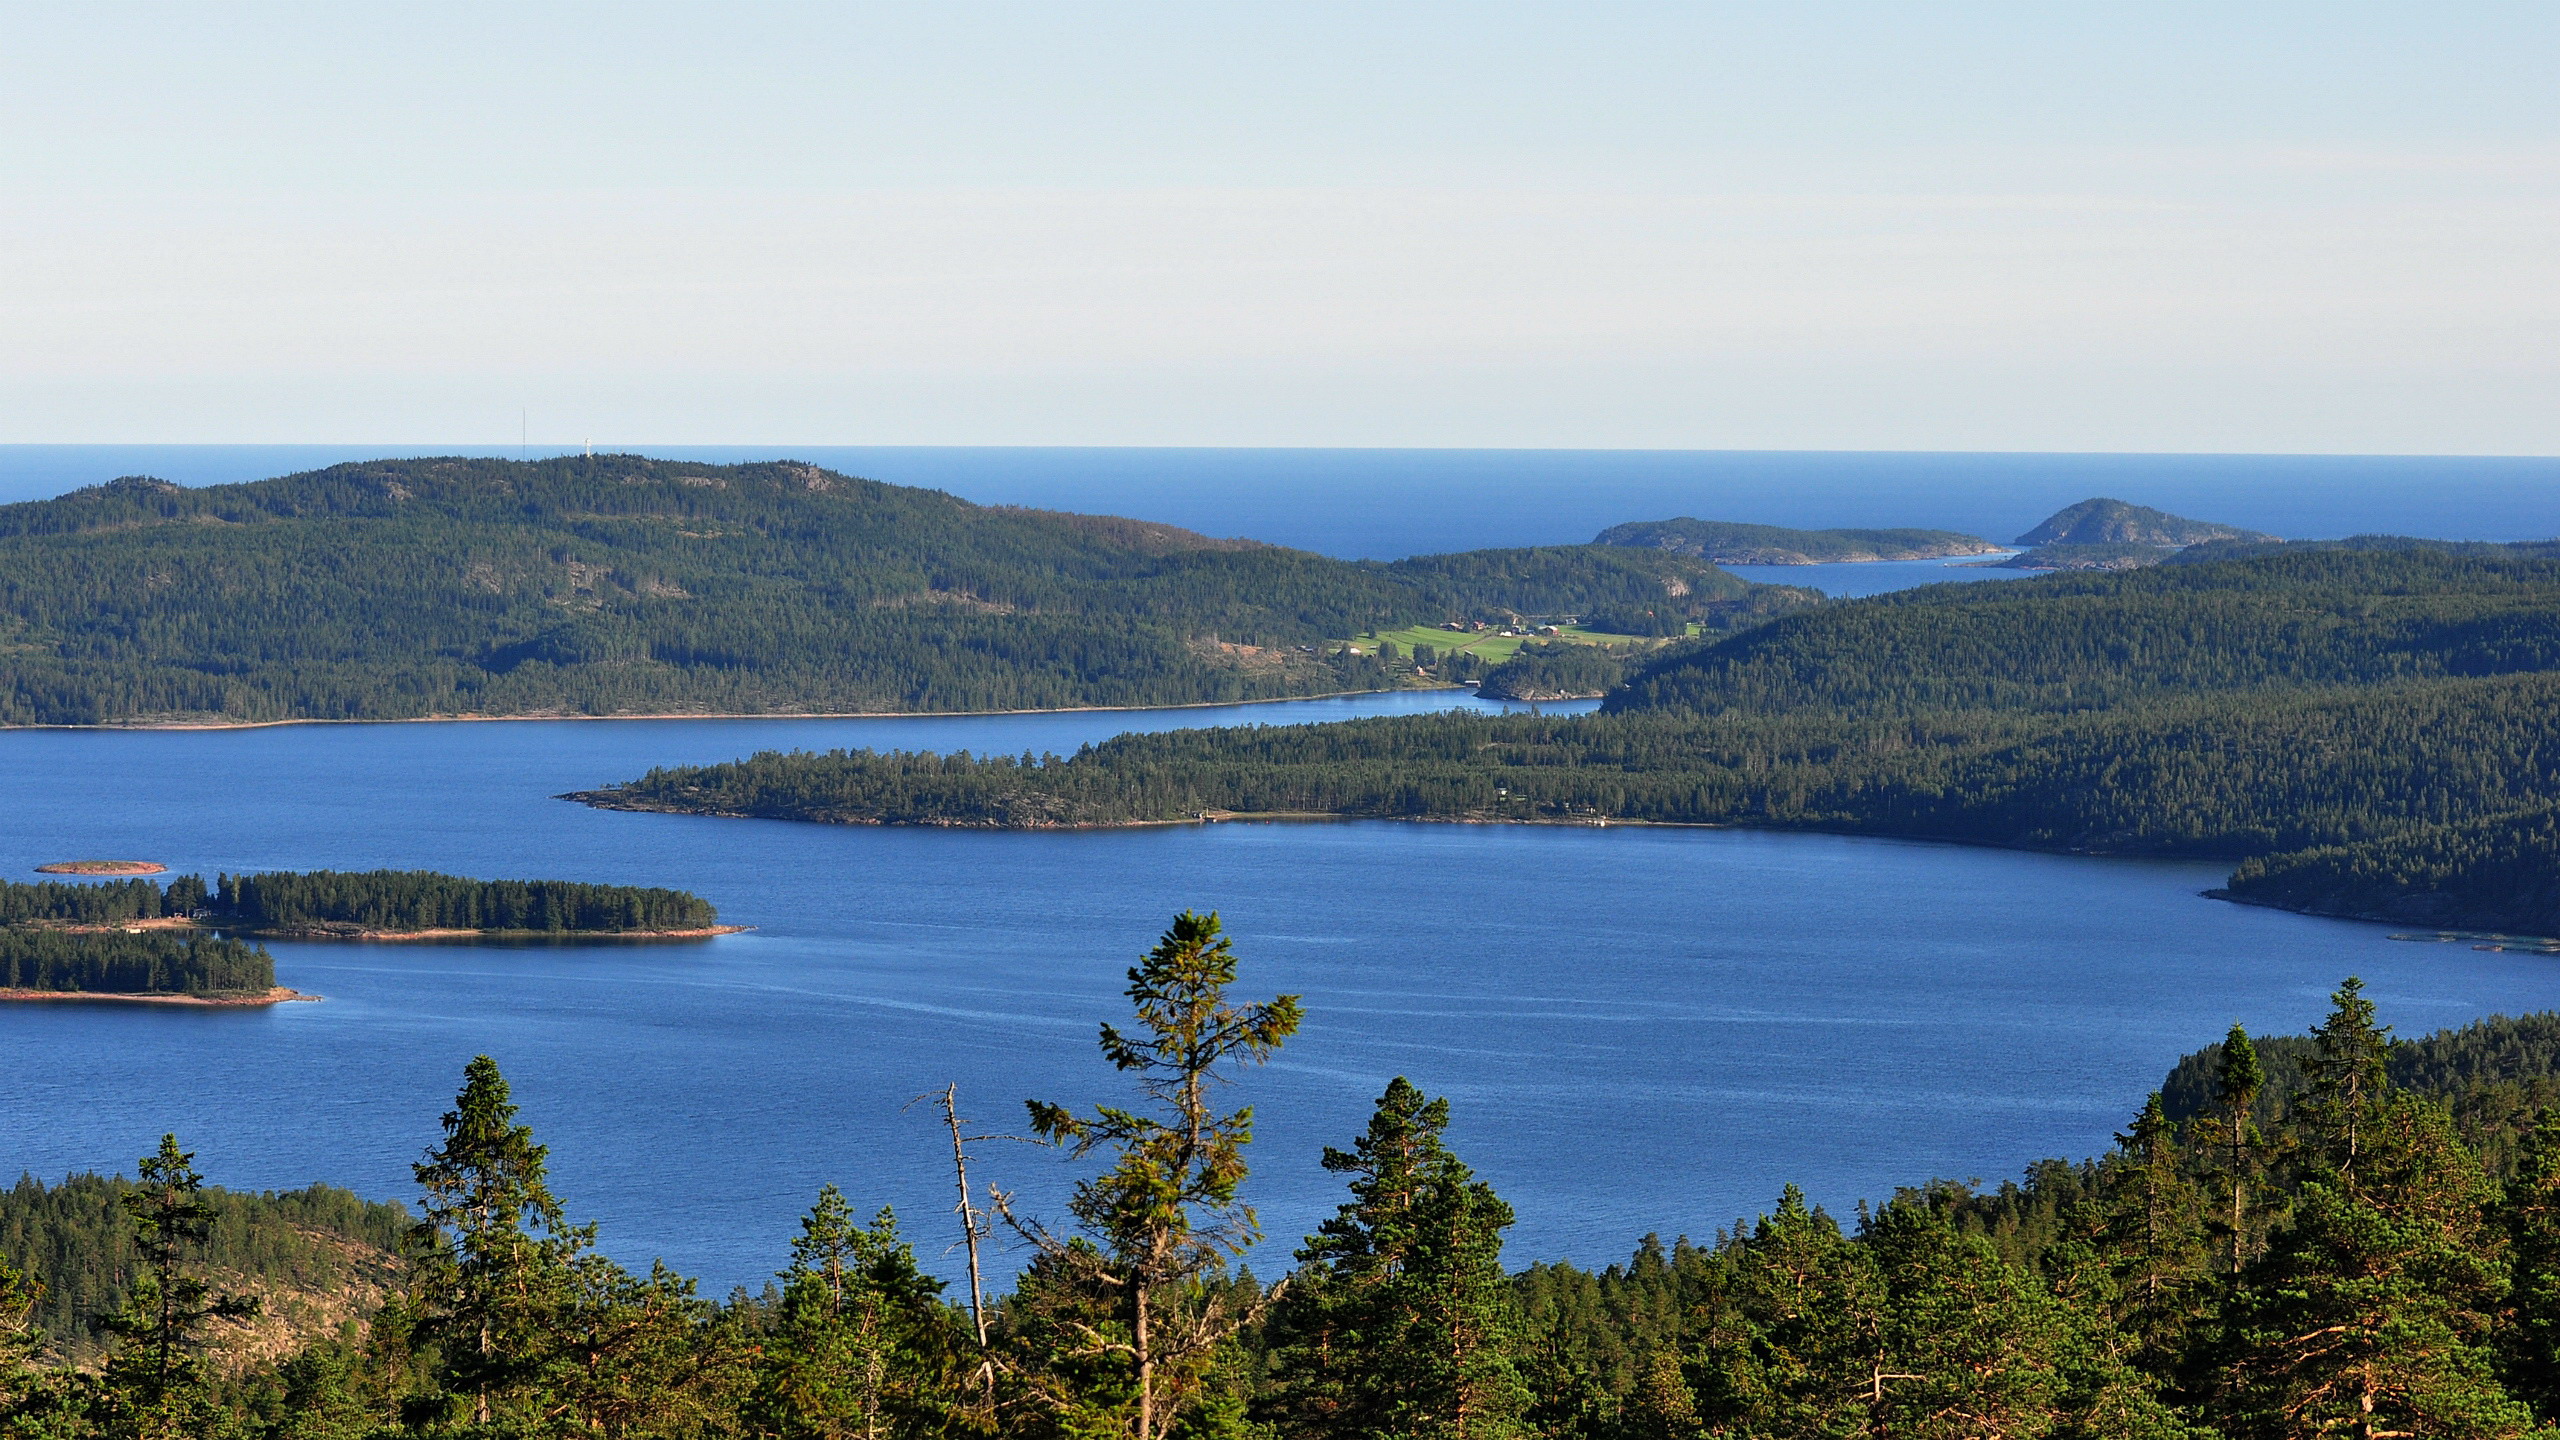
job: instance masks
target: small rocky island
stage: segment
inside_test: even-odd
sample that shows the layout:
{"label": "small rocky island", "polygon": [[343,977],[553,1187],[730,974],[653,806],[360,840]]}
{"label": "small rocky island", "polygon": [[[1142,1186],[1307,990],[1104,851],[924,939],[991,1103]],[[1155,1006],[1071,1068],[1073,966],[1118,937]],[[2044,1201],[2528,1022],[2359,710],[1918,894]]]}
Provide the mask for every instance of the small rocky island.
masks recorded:
{"label": "small rocky island", "polygon": [[2005,568],[2043,570],[2126,570],[2160,563],[2190,546],[2222,542],[2245,544],[2282,543],[2281,536],[2196,520],[2102,496],[2067,506],[2018,538],[2017,544],[2028,549],[1991,564]]}
{"label": "small rocky island", "polygon": [[34,867],[37,874],[94,877],[122,877],[166,873],[168,866],[155,862],[127,860],[96,860],[92,859],[50,863]]}

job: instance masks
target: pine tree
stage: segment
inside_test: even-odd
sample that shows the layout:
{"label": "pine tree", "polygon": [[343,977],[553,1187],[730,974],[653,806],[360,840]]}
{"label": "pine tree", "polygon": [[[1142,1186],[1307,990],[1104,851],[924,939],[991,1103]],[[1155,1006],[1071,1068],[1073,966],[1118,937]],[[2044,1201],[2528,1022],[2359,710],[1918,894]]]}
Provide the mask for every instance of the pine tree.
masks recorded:
{"label": "pine tree", "polygon": [[[2530,1415],[2497,1384],[2488,1340],[2509,1277],[2502,1238],[2489,1219],[2495,1188],[2458,1138],[2443,1107],[2418,1097],[2365,1092],[2350,1113],[2334,1091],[2327,1097],[2338,1155],[2351,1156],[2352,1176],[2335,1171],[2301,1185],[2289,1219],[2230,1299],[2216,1409],[2234,1436],[2317,1437],[2428,1436],[2443,1440],[2501,1440],[2528,1432]],[[2323,1083],[2332,1087],[2372,1078],[2331,1069]],[[2345,1124],[2353,1125],[2352,1150],[2344,1149]]]}
{"label": "pine tree", "polygon": [[1512,1223],[1512,1211],[1444,1146],[1448,1106],[1398,1076],[1379,1099],[1368,1127],[1349,1152],[1327,1147],[1321,1163],[1331,1172],[1348,1175],[1352,1196],[1297,1253],[1302,1266],[1273,1323],[1280,1340],[1272,1412],[1291,1434],[1386,1433],[1466,1440],[1515,1434],[1529,1398],[1517,1372],[1514,1306],[1500,1261],[1501,1232]]}
{"label": "pine tree", "polygon": [[1868,1396],[1896,1366],[1886,1364],[1883,1285],[1870,1252],[1850,1239],[1828,1213],[1808,1207],[1800,1190],[1790,1184],[1773,1212],[1760,1217],[1746,1236],[1738,1232],[1719,1252],[1721,1282],[1684,1367],[1694,1406],[1711,1429],[1752,1436],[1859,1435],[1868,1421]]}
{"label": "pine tree", "polygon": [[2225,1273],[2237,1278],[2251,1252],[2248,1209],[2259,1168],[2262,1140],[2254,1119],[2256,1105],[2266,1078],[2255,1047],[2245,1029],[2235,1023],[2225,1038],[2216,1074],[2213,1119],[2217,1157],[2217,1176],[2223,1199],[2215,1223],[2224,1240]]}
{"label": "pine tree", "polygon": [[2104,1219],[2098,1237],[2120,1296],[2121,1324],[2150,1357],[2162,1356],[2175,1342],[2194,1310],[2189,1297],[2206,1263],[2198,1195],[2160,1094],[2154,1091],[2128,1131],[2117,1136],[2120,1152],[2102,1173]]}
{"label": "pine tree", "polygon": [[102,1325],[119,1342],[103,1376],[115,1433],[154,1440],[198,1433],[204,1424],[206,1370],[201,1355],[208,1321],[248,1319],[259,1311],[255,1299],[217,1293],[189,1270],[189,1260],[208,1243],[215,1217],[189,1153],[179,1150],[174,1135],[165,1135],[157,1152],[139,1161],[139,1182],[121,1201],[133,1226],[139,1263],[125,1306]]}
{"label": "pine tree", "polygon": [[1298,1029],[1302,1012],[1294,994],[1238,1006],[1225,993],[1237,978],[1237,963],[1217,916],[1185,911],[1129,975],[1127,991],[1144,1033],[1130,1037],[1108,1023],[1101,1027],[1100,1048],[1116,1069],[1139,1076],[1138,1089],[1156,1114],[1105,1106],[1088,1118],[1037,1100],[1026,1103],[1035,1132],[1081,1156],[1106,1148],[1117,1156],[1111,1171],[1078,1184],[1069,1210],[1101,1247],[1081,1253],[1042,1231],[1031,1231],[1049,1254],[1074,1263],[1087,1253],[1101,1261],[1095,1277],[1121,1294],[1137,1393],[1136,1440],[1153,1440],[1181,1406],[1197,1369],[1243,1319],[1194,1284],[1259,1235],[1253,1210],[1235,1198],[1247,1171],[1242,1152],[1251,1139],[1251,1107],[1220,1115],[1212,1103],[1212,1088],[1230,1081],[1235,1063],[1262,1061]]}
{"label": "pine tree", "polygon": [[414,1233],[413,1293],[419,1312],[417,1336],[435,1348],[438,1381],[445,1393],[463,1399],[475,1425],[534,1405],[574,1304],[573,1260],[593,1243],[593,1227],[569,1227],[546,1182],[547,1147],[535,1142],[530,1127],[516,1123],[517,1108],[497,1064],[485,1054],[469,1062],[455,1108],[443,1117],[444,1143],[413,1168],[423,1195],[422,1218]]}
{"label": "pine tree", "polygon": [[32,1364],[44,1340],[33,1314],[44,1294],[44,1285],[6,1261],[0,1259],[0,1416],[5,1416],[33,1391],[40,1377]]}
{"label": "pine tree", "polygon": [[2537,1406],[2546,1420],[2560,1423],[2560,1110],[2546,1110],[2523,1148],[2501,1212],[2512,1251],[2511,1317],[2503,1338],[2503,1370],[2511,1389]]}

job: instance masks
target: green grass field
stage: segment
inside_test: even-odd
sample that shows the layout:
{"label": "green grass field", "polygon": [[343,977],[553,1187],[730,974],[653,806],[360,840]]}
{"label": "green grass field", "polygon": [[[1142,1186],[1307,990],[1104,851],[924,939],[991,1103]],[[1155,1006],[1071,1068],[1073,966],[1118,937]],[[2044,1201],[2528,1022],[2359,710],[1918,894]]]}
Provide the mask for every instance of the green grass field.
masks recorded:
{"label": "green grass field", "polygon": [[[1495,631],[1464,633],[1419,626],[1357,637],[1348,642],[1356,653],[1374,653],[1380,640],[1392,642],[1402,654],[1411,655],[1416,646],[1429,646],[1440,652],[1463,651],[1477,656],[1489,663],[1499,663],[1510,658],[1522,645],[1541,636],[1504,636]],[[1589,644],[1649,646],[1661,643],[1658,639],[1590,631],[1577,627],[1564,627],[1559,637],[1542,637]]]}

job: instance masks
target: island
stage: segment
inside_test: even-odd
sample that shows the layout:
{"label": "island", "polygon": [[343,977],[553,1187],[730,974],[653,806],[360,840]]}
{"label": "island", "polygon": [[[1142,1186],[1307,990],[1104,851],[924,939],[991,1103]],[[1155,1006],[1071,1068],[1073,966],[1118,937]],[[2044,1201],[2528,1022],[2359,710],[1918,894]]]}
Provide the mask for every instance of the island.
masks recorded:
{"label": "island", "polygon": [[166,873],[168,866],[156,862],[123,860],[76,860],[35,866],[35,873],[51,875],[66,875],[96,877],[122,877]]}
{"label": "island", "polygon": [[715,906],[698,896],[679,890],[552,880],[481,880],[424,871],[280,872],[218,877],[210,886],[199,876],[177,876],[164,886],[140,879],[101,884],[0,882],[0,924],[46,933],[217,932],[227,935],[282,939],[409,940],[479,937],[652,940],[696,939],[739,932],[746,927],[720,924]]}
{"label": "island", "polygon": [[2219,542],[2250,544],[2282,543],[2279,536],[2192,519],[2102,496],[2067,506],[2021,536],[2016,543],[2028,549],[1989,564],[2005,568],[2037,570],[2123,570],[2161,563],[2188,547]]}
{"label": "island", "polygon": [[1599,532],[1595,545],[1658,549],[1722,564],[1779,565],[1920,560],[2001,553],[2004,548],[1983,538],[1950,531],[1925,529],[1798,529],[1677,517],[1672,519],[1621,524]]}
{"label": "island", "polygon": [[276,984],[272,956],[262,947],[219,935],[181,935],[160,931],[0,930],[0,1001],[89,1000],[199,1006],[255,1006],[308,998]]}

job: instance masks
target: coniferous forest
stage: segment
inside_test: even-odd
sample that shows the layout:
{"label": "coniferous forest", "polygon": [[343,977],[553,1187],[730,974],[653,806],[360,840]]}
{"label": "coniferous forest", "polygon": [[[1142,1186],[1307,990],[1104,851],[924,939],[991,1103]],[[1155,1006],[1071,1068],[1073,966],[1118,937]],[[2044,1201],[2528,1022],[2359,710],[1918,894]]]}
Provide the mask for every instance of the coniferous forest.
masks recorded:
{"label": "coniferous forest", "polygon": [[1253,813],[1441,820],[1735,824],[1875,833],[2093,853],[2215,858],[2239,862],[2227,893],[2260,904],[2408,922],[2560,935],[2560,757],[2560,561],[2551,548],[2371,540],[2332,545],[2202,545],[2143,570],[1931,587],[1820,607],[1654,652],[1588,717],[1433,715],[1296,726],[1122,736],[1063,757],[770,752],[728,764],[669,768],[579,799],[607,806],[840,822],[1015,826],[1125,823]]}
{"label": "coniferous forest", "polygon": [[0,725],[392,718],[441,715],[779,714],[1172,705],[1322,694],[1417,683],[1414,671],[1348,652],[1348,636],[1463,618],[1506,620],[1615,607],[1669,608],[1715,629],[1816,599],[1807,591],[1747,584],[1690,555],[1608,546],[1561,546],[1355,562],[1127,519],[974,505],[937,491],[891,486],[793,463],[721,466],[598,455],[526,463],[464,458],[373,461],[260,482],[189,489],[137,476],[0,511]]}
{"label": "coniferous forest", "polygon": [[[764,1291],[709,1301],[683,1276],[617,1265],[553,1193],[547,1155],[491,1058],[476,1058],[418,1165],[413,1213],[328,1190],[245,1196],[212,1189],[173,1135],[127,1180],[22,1181],[0,1204],[0,1434],[54,1437],[1270,1437],[1428,1436],[1576,1440],[1682,1437],[2163,1437],[2531,1437],[2560,1430],[2560,1016],[2525,1016],[2400,1043],[2351,978],[2307,1037],[2229,1035],[2180,1063],[2099,1158],[2044,1161],[1992,1192],[1938,1180],[1835,1214],[1789,1188],[1765,1212],[1695,1241],[1646,1239],[1621,1266],[1505,1265],[1511,1209],[1451,1146],[1451,1105],[1405,1077],[1388,1083],[1365,1127],[1319,1157],[1259,1157],[1251,1110],[1221,1095],[1289,1042],[1304,1018],[1296,996],[1241,997],[1238,959],[1214,915],[1183,914],[1129,973],[1130,1016],[1101,1029],[1101,1051],[1128,1098],[1087,1112],[1031,1099],[1027,1128],[1083,1160],[1085,1176],[1057,1214],[1030,1214],[979,1165],[952,1217],[930,1231],[822,1188]],[[1256,1166],[1318,1162],[1343,1184],[1337,1212],[1260,1272],[1241,1263],[1260,1230],[1248,1198]],[[933,1278],[917,1259],[952,1238],[970,1256],[965,1283]],[[999,1256],[1020,1267],[1008,1292],[986,1275]]]}
{"label": "coniferous forest", "polygon": [[0,926],[111,926],[136,920],[191,919],[205,926],[271,935],[324,936],[332,933],[462,930],[536,934],[695,931],[715,926],[719,916],[709,901],[679,890],[552,880],[480,880],[423,871],[277,872],[218,877],[210,887],[201,876],[174,876],[165,884],[142,878],[94,884],[0,882]]}

